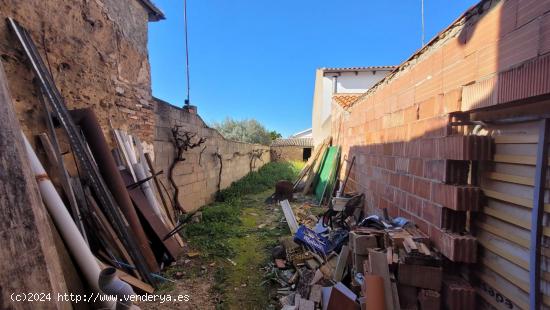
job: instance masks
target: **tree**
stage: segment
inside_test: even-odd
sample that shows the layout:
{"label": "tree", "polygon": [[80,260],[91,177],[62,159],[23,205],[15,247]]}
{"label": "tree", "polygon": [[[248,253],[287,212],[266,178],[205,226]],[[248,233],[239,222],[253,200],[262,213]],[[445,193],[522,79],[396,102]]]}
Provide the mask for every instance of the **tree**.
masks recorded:
{"label": "tree", "polygon": [[271,140],[275,140],[282,137],[283,136],[279,133],[275,131],[272,131],[270,132]]}
{"label": "tree", "polygon": [[212,127],[216,129],[227,139],[250,143],[255,143],[267,145],[271,143],[273,133],[278,134],[274,131],[270,132],[260,123],[257,120],[253,119],[235,120],[229,117],[220,123],[216,122],[212,124]]}

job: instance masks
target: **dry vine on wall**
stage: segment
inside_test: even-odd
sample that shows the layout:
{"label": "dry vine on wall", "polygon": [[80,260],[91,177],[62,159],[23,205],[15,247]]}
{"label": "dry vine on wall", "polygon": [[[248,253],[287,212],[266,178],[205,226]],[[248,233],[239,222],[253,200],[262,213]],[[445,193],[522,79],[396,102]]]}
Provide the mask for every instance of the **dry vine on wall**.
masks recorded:
{"label": "dry vine on wall", "polygon": [[259,160],[263,163],[263,159],[261,158],[264,153],[269,152],[269,150],[263,149],[255,149],[250,152],[249,151],[250,163],[250,171],[251,173],[256,166],[256,161]]}
{"label": "dry vine on wall", "polygon": [[171,165],[170,165],[168,178],[170,182],[174,189],[174,193],[173,198],[175,204],[178,210],[185,212],[178,199],[179,191],[178,187],[175,182],[173,178],[173,171],[177,164],[181,162],[185,161],[184,152],[197,147],[205,143],[207,139],[202,137],[198,138],[196,133],[194,133],[182,130],[181,126],[176,125],[172,129],[172,134],[175,152],[175,156],[173,161]]}

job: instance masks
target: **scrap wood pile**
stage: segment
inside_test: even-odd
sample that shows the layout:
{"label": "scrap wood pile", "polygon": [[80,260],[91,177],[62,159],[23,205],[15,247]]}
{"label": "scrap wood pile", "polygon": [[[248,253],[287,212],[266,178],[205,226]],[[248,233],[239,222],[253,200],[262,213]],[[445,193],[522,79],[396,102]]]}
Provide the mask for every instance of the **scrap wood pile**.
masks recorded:
{"label": "scrap wood pile", "polygon": [[[169,233],[177,223],[178,214],[183,210],[176,210],[161,190],[162,185],[154,168],[149,154],[145,153],[138,138],[116,129],[111,130],[116,147],[110,150],[97,118],[91,109],[68,110],[52,78],[28,32],[12,19],[7,22],[23,49],[38,81],[44,97],[43,103],[49,132],[38,135],[36,152],[27,141],[26,147],[44,202],[79,269],[83,274],[90,289],[99,291],[98,280],[101,269],[107,266],[115,267],[119,277],[130,284],[139,292],[152,293],[159,281],[166,280],[157,274],[165,266],[173,261],[183,251],[183,242],[178,235]],[[37,152],[45,153],[48,161],[38,161]],[[69,150],[61,149],[62,141],[68,141]],[[33,91],[33,86],[29,84],[29,91]]]}
{"label": "scrap wood pile", "polygon": [[319,219],[312,218],[310,205],[305,204],[293,209],[287,199],[280,202],[287,223],[293,236],[280,240],[280,245],[273,250],[274,270],[272,280],[282,286],[278,291],[281,308],[286,310],[335,309],[371,309],[375,310],[416,309],[475,309],[475,291],[472,286],[458,275],[458,270],[435,249],[431,247],[430,238],[417,228],[415,224],[404,218],[390,218],[386,211],[383,216],[373,215],[363,216],[364,194],[346,193],[346,187],[356,157],[350,160],[343,180],[339,180],[340,151],[338,146],[331,147],[329,138],[316,151],[294,184],[295,192],[315,195],[318,206],[326,206],[323,216]]}
{"label": "scrap wood pile", "polygon": [[323,205],[330,197],[334,191],[336,186],[336,179],[339,171],[340,153],[340,147],[331,145],[332,138],[327,138],[320,146],[315,148],[314,152],[300,173],[294,184],[293,190],[304,195],[313,194],[318,205]]}
{"label": "scrap wood pile", "polygon": [[280,285],[278,292],[280,305],[284,310],[301,309],[345,309],[475,309],[475,292],[471,285],[457,275],[444,273],[444,257],[431,247],[429,238],[411,222],[403,218],[390,219],[374,215],[363,218],[358,217],[353,220],[358,224],[349,229],[340,227],[336,228],[326,227],[320,222],[313,224],[302,224],[292,215],[293,211],[287,201],[282,201],[281,205],[293,236],[282,238],[279,245],[273,249],[274,268],[272,280]]}

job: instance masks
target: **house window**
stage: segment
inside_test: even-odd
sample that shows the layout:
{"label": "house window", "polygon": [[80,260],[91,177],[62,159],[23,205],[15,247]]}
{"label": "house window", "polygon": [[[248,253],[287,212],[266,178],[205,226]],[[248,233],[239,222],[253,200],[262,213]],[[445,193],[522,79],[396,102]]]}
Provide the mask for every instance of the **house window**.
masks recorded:
{"label": "house window", "polygon": [[303,151],[303,161],[307,161],[311,156],[311,153],[312,149],[310,148],[304,148]]}

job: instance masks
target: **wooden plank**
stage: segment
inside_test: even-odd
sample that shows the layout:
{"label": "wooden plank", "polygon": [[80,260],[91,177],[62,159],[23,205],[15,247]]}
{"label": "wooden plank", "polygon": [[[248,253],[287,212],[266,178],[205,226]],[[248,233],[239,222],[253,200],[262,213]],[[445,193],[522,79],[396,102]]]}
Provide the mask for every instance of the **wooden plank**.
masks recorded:
{"label": "wooden plank", "polygon": [[[153,294],[155,290],[152,286],[130,275],[122,270],[118,269],[117,268],[116,274],[121,280],[129,284],[135,289],[136,293],[142,293]],[[98,262],[102,270],[103,269],[110,265],[108,265],[102,262],[101,260],[97,259]]]}
{"label": "wooden plank", "polygon": [[[102,227],[109,236],[116,248],[122,256],[126,263],[135,266],[134,262],[111,225],[93,197],[89,188],[85,188],[84,192],[90,208],[90,212],[94,214],[98,219],[102,226]],[[134,274],[139,275],[136,270]]]}
{"label": "wooden plank", "polygon": [[[529,283],[525,281],[521,278],[515,276],[510,273],[504,268],[498,265],[492,261],[487,259],[482,259],[482,264],[490,269],[494,272],[519,288],[526,293],[530,293],[530,288]],[[548,306],[550,306],[550,296],[546,295],[543,295],[543,303]]]}
{"label": "wooden plank", "polygon": [[[139,212],[150,226],[152,230],[169,254],[175,259],[183,252],[183,248],[178,243],[174,237],[171,237],[163,241],[164,237],[170,232],[166,226],[159,217],[155,214],[142,191],[138,188],[135,188],[127,190],[134,205]],[[126,186],[133,184],[130,172],[122,169],[121,174]]]}
{"label": "wooden plank", "polygon": [[483,237],[478,237],[478,242],[485,248],[489,250],[497,255],[502,257],[520,267],[526,270],[529,270],[529,265],[527,261],[519,258],[506,251],[503,250],[494,245],[488,240]]}
{"label": "wooden plank", "polygon": [[145,153],[144,156],[149,169],[154,181],[158,196],[160,196],[162,204],[163,204],[164,208],[167,213],[169,219],[172,223],[173,226],[176,223],[174,210],[172,206],[170,201],[166,199],[161,189],[161,185],[159,181],[159,179],[157,175],[157,171],[155,170],[154,165],[149,153]]}
{"label": "wooden plank", "polygon": [[327,152],[329,144],[324,144],[323,143],[322,148],[320,151],[321,156],[319,158],[315,163],[313,167],[308,174],[307,178],[304,185],[302,192],[306,196],[310,191],[318,174]]}
{"label": "wooden plank", "polygon": [[[54,238],[46,210],[42,203],[41,197],[33,174],[30,168],[28,159],[21,135],[21,129],[13,107],[3,67],[0,61],[0,144],[2,148],[0,152],[0,222],[0,231],[2,238],[2,250],[0,250],[0,275],[2,279],[2,287],[0,291],[1,309],[32,309],[32,304],[15,301],[9,297],[13,293],[51,292],[54,297],[59,293],[67,293],[67,288],[58,254],[54,245]],[[47,309],[71,309],[71,302],[64,303],[54,298],[52,302],[36,304],[35,306]]]}
{"label": "wooden plank", "polygon": [[[522,301],[520,297],[519,297],[514,293],[505,288],[497,281],[481,272],[477,275],[482,281],[488,284],[493,288],[497,290],[502,295],[511,300],[517,306],[522,309],[528,309],[529,306],[526,302]],[[478,296],[479,295],[498,309],[498,305],[495,304],[494,299],[489,298],[484,292],[479,292]],[[499,307],[502,309],[504,307]]]}
{"label": "wooden plank", "polygon": [[[504,212],[488,207],[484,207],[481,211],[482,213],[487,215],[498,219],[514,225],[521,227],[525,229],[530,230],[531,228],[530,222],[524,221],[518,219],[512,215],[507,214]],[[548,237],[550,237],[550,227],[543,227],[543,234]]]}
{"label": "wooden plank", "polygon": [[377,275],[382,277],[384,282],[385,299],[386,309],[389,310],[394,310],[393,296],[392,292],[393,292],[391,283],[387,261],[386,255],[384,253],[372,250],[369,250],[369,257],[368,261],[369,265],[369,273],[373,275]]}
{"label": "wooden plank", "polygon": [[335,270],[334,269],[333,280],[336,282],[340,282],[342,279],[345,267],[347,266],[348,258],[350,250],[348,246],[344,245],[341,250]]}
{"label": "wooden plank", "polygon": [[494,139],[494,143],[497,144],[536,144],[538,141],[538,135],[533,134],[529,134],[523,135],[519,134],[515,135],[511,134],[512,135],[500,135],[495,137]]}
{"label": "wooden plank", "polygon": [[[531,199],[523,198],[519,197],[509,194],[501,193],[496,191],[485,189],[483,189],[484,194],[488,197],[504,201],[511,203],[531,209],[533,208],[533,204]],[[550,204],[545,204],[544,207],[544,211],[548,213],[550,213]]]}
{"label": "wooden plank", "polygon": [[495,172],[487,172],[484,177],[494,180],[512,183],[531,186],[534,186],[534,179],[532,178],[518,176],[507,174]]}
{"label": "wooden plank", "polygon": [[289,202],[287,201],[289,200],[284,200],[280,202],[280,204],[282,209],[286,220],[290,230],[293,235],[295,234],[298,229],[298,224],[295,217]]}
{"label": "wooden plank", "polygon": [[517,164],[530,165],[535,166],[536,162],[536,157],[534,156],[511,155],[504,154],[495,154],[494,157],[494,161],[496,162],[509,163]]}
{"label": "wooden plank", "polygon": [[482,229],[504,239],[508,240],[515,243],[516,244],[525,248],[525,249],[529,249],[529,241],[530,240],[519,237],[516,235],[493,226],[483,222],[479,221],[480,222],[476,223],[477,227]]}

